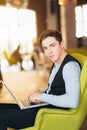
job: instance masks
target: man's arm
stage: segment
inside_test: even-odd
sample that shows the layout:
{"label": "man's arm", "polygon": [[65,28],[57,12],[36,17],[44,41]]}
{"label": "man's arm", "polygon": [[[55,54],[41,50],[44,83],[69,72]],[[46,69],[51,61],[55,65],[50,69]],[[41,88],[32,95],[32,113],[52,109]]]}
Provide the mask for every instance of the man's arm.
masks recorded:
{"label": "man's arm", "polygon": [[60,95],[58,96],[50,94],[44,94],[46,93],[41,94],[41,96],[40,100],[43,101],[44,101],[56,106],[69,108],[73,108],[77,107],[79,103],[80,91],[80,74],[81,70],[77,62],[73,61],[75,62],[72,61],[68,63],[64,66],[63,71],[63,77],[65,82],[66,94]]}

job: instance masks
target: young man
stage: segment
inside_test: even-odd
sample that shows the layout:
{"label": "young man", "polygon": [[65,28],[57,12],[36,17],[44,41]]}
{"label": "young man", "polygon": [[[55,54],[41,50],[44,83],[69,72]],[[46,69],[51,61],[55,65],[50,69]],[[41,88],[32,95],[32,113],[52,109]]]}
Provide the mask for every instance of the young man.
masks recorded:
{"label": "young man", "polygon": [[[50,74],[48,83],[48,87],[45,89],[36,91],[36,92],[30,94],[28,98],[30,102],[39,102],[44,101],[48,103],[48,105],[44,106],[46,108],[57,108],[66,109],[73,108],[77,107],[79,103],[80,91],[80,74],[81,70],[79,62],[66,52],[64,48],[64,42],[63,42],[61,33],[56,30],[45,30],[40,36],[40,44],[45,54],[53,63],[53,65]],[[38,107],[30,109],[22,110],[20,110],[18,106],[15,104],[0,104],[0,129],[2,130],[6,130],[7,127],[10,127],[18,129],[27,127],[32,126],[33,126],[37,112],[39,109],[44,108],[42,107]]]}

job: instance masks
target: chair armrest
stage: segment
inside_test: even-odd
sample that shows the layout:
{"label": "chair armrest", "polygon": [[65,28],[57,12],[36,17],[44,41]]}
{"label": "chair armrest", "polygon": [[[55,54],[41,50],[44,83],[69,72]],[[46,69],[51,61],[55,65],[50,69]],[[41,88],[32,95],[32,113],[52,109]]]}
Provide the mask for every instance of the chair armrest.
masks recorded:
{"label": "chair armrest", "polygon": [[41,108],[38,112],[37,116],[39,116],[37,118],[42,115],[47,113],[48,114],[55,114],[68,115],[72,115],[76,114],[77,110],[77,108],[70,109],[66,110],[62,109],[58,109],[46,108]]}
{"label": "chair armrest", "polygon": [[[58,118],[59,121],[61,117],[62,118],[63,115],[63,118],[66,118],[66,114],[68,118],[68,115],[71,119],[73,115],[73,118],[75,114],[76,116],[77,108],[75,109],[64,110],[62,109],[56,109],[46,108],[42,108],[38,111],[35,121],[35,125],[33,126],[40,127],[40,124],[43,122],[43,118],[46,118],[46,115],[48,117],[49,115],[49,120],[54,117],[55,118],[59,117]],[[65,115],[65,116],[64,117],[64,115]],[[45,121],[46,121],[46,120],[45,119]],[[38,127],[38,129],[39,129],[39,128]]]}

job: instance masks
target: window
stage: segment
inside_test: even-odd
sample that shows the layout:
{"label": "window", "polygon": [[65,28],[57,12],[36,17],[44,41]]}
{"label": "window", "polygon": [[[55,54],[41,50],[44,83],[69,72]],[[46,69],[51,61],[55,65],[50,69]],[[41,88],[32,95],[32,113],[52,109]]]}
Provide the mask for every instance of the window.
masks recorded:
{"label": "window", "polygon": [[32,51],[33,47],[32,42],[37,38],[36,21],[36,15],[34,11],[26,9],[19,9],[11,7],[5,7],[1,6],[0,9],[0,52],[5,51],[3,50],[7,50],[9,52],[13,52],[11,51],[15,50],[19,43],[21,45],[22,51],[23,51],[27,52]]}
{"label": "window", "polygon": [[79,6],[75,7],[75,11],[76,21],[76,37],[79,38],[83,37],[87,37],[87,5],[81,5],[83,6]]}

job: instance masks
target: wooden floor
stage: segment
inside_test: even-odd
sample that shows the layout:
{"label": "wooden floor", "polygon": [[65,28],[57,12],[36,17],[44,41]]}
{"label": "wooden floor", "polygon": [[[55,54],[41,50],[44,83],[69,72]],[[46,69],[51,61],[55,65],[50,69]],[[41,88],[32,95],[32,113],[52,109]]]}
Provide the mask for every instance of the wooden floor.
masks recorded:
{"label": "wooden floor", "polygon": [[[17,99],[21,100],[27,98],[30,92],[33,91],[37,90],[38,89],[43,88],[47,86],[48,75],[49,75],[47,71],[45,70],[38,70],[40,71],[34,70],[36,71],[29,71],[13,72],[9,72],[3,73],[3,78],[5,82],[8,87],[13,92]],[[11,96],[5,87],[4,88],[4,85],[0,91],[0,103],[15,103],[15,101]],[[80,130],[87,130],[87,116],[84,121]]]}
{"label": "wooden floor", "polygon": [[87,130],[87,115],[82,125],[80,130]]}

